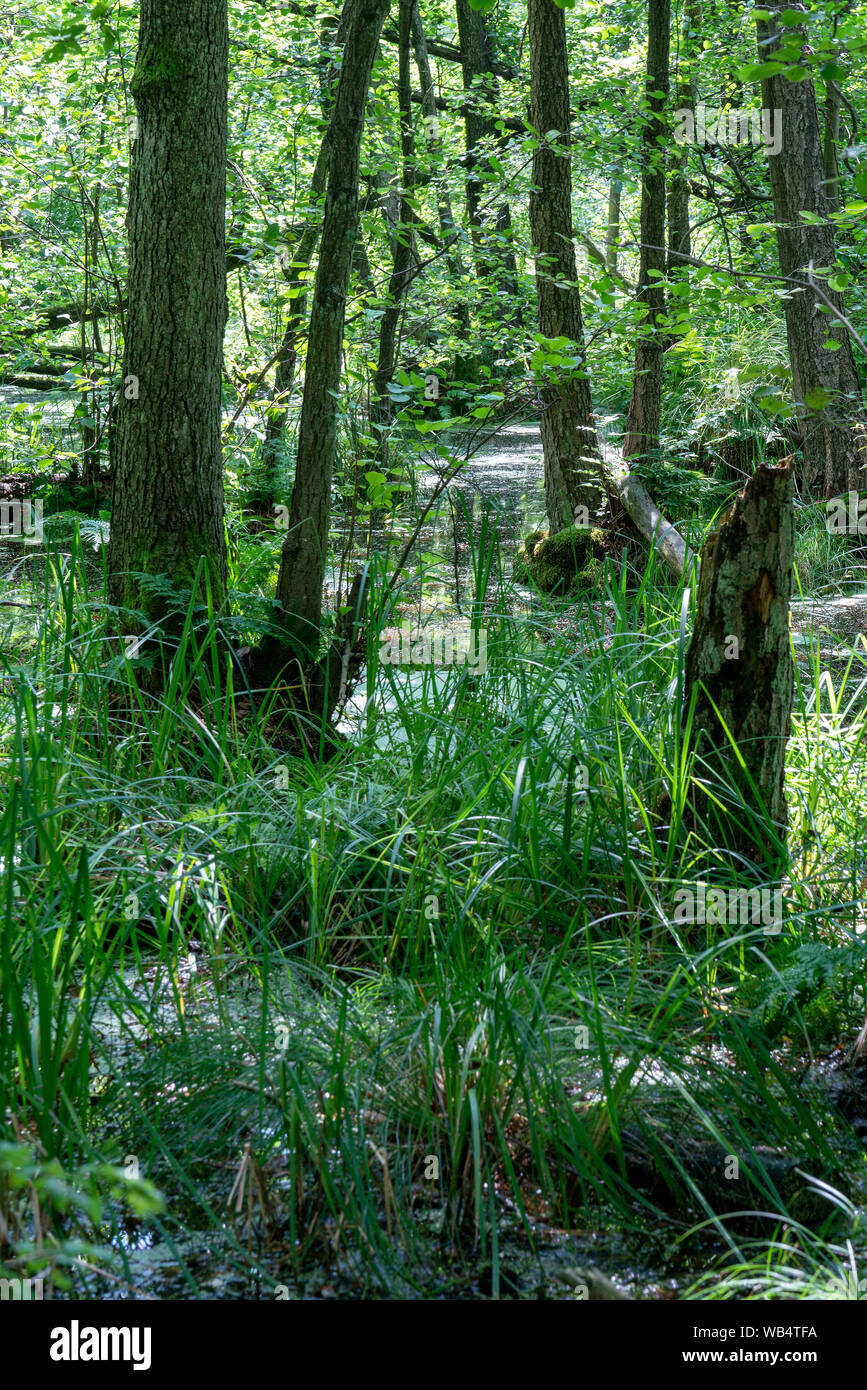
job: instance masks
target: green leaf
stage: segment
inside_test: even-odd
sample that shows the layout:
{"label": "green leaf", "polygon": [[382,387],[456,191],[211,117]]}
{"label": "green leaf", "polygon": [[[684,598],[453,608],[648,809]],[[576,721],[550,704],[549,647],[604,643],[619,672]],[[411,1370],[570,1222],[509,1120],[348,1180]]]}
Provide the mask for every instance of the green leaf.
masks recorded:
{"label": "green leaf", "polygon": [[750,82],[759,81],[765,78],[777,75],[785,70],[783,62],[771,61],[761,64],[750,64],[739,68],[736,73],[741,80]]}

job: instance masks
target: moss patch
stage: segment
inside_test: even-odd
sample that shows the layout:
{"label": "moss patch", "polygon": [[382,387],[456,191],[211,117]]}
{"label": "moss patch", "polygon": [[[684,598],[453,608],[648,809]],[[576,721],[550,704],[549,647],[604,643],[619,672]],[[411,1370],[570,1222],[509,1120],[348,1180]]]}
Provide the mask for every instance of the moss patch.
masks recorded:
{"label": "moss patch", "polygon": [[130,86],[134,96],[141,95],[148,87],[173,81],[186,76],[186,67],[179,53],[167,43],[162,43],[139,52]]}
{"label": "moss patch", "polygon": [[597,528],[572,526],[552,535],[539,531],[530,534],[519,549],[514,565],[513,575],[518,582],[535,584],[542,592],[567,592],[576,590],[580,577],[594,559],[601,559],[605,553],[605,533]]}

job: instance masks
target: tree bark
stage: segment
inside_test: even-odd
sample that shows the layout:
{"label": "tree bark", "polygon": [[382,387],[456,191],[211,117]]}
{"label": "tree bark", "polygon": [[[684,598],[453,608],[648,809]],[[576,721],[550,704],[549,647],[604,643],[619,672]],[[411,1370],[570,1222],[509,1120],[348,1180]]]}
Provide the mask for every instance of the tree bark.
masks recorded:
{"label": "tree bark", "polygon": [[[277,473],[282,437],[288,413],[288,405],[297,370],[298,346],[307,318],[306,282],[321,232],[321,213],[318,206],[313,211],[292,252],[284,252],[280,262],[292,296],[277,359],[273,393],[266,415],[266,431],[262,449],[262,476],[259,499],[269,507],[276,497]],[[327,131],[319,152],[311,182],[310,200],[318,204],[325,194],[330,150]]]}
{"label": "tree bark", "polygon": [[467,208],[474,248],[477,275],[480,279],[493,278],[504,321],[520,322],[519,293],[509,207],[505,202],[492,213],[483,211],[486,183],[481,176],[484,171],[493,173],[487,160],[476,152],[485,141],[496,140],[501,148],[504,143],[496,128],[499,103],[499,92],[489,28],[485,14],[470,7],[469,0],[457,0],[457,16],[463,62],[462,67],[463,81],[468,98],[465,108],[465,123],[467,154]]}
{"label": "tree bark", "polygon": [[674,574],[680,578],[689,565],[693,563],[695,556],[673,524],[661,513],[655,502],[637,476],[629,472],[623,461],[606,448],[606,483],[609,491],[621,504],[639,532]]}
{"label": "tree bark", "polygon": [[[311,205],[293,251],[285,251],[280,258],[282,270],[292,297],[277,358],[272,401],[266,414],[266,431],[262,449],[262,477],[256,500],[269,506],[276,500],[277,478],[282,438],[298,364],[298,344],[307,321],[307,281],[322,229],[322,204],[326,190],[330,161],[330,124],[325,130],[311,180],[309,199]],[[353,0],[345,0],[339,21],[332,15],[323,17],[320,25],[321,61],[320,107],[325,121],[330,119],[338,73],[336,63],[327,51],[330,29],[336,27],[334,43],[340,46],[345,40]]]}
{"label": "tree bark", "polygon": [[[529,210],[531,235],[536,261],[536,282],[539,329],[544,338],[567,338],[570,354],[581,357],[581,370],[564,372],[558,380],[541,382],[542,412],[541,421],[547,513],[552,534],[572,525],[577,506],[586,506],[591,517],[599,512],[604,496],[599,484],[599,452],[589,384],[585,368],[584,332],[574,250],[571,198],[570,119],[565,13],[553,0],[529,0],[528,14],[531,78],[531,122],[542,138],[534,154]],[[556,147],[543,136],[551,129],[560,132]]]}
{"label": "tree bark", "polygon": [[414,183],[414,139],[412,122],[410,69],[411,21],[415,0],[400,0],[399,23],[399,50],[398,101],[401,137],[402,170],[398,222],[396,229],[392,265],[384,311],[380,323],[377,366],[373,381],[372,422],[378,428],[380,449],[384,461],[387,453],[385,433],[393,417],[388,385],[394,374],[396,358],[397,331],[405,294],[416,258],[413,230],[414,215],[411,200]]}
{"label": "tree bark", "polygon": [[605,242],[605,267],[616,276],[618,272],[618,249],[620,237],[621,201],[623,182],[621,178],[612,178],[609,184],[608,207]]}
{"label": "tree bark", "polygon": [[[470,341],[471,321],[464,286],[466,271],[457,241],[453,241],[456,230],[446,168],[439,168],[436,180],[438,217],[442,241],[450,247],[446,255],[446,263],[453,289],[451,308],[464,341]],[[428,132],[429,148],[440,149],[436,98],[428,55],[428,48],[417,0],[412,9],[412,39],[421,92],[422,112]]]}
{"label": "tree bark", "polygon": [[644,311],[638,330],[631,400],[626,423],[623,453],[626,458],[645,456],[658,448],[662,398],[664,344],[659,321],[665,310],[664,276],[666,264],[665,239],[666,188],[665,173],[665,152],[669,137],[665,117],[669,86],[670,0],[648,0],[648,55],[645,122],[643,134],[643,173],[640,224],[641,240],[638,299]]}
{"label": "tree bark", "polygon": [[725,787],[733,787],[760,825],[736,806],[720,822],[727,847],[756,862],[764,857],[762,827],[769,817],[783,837],[788,823],[784,784],[786,741],[789,735],[794,679],[789,627],[789,603],[792,586],[794,546],[793,483],[790,463],[777,467],[760,464],[703,549],[694,630],[686,659],[684,717],[695,694],[693,727],[699,785],[693,800],[693,815],[720,814],[703,788],[708,784],[725,801]]}
{"label": "tree bark", "polygon": [[144,588],[134,573],[166,574],[175,589],[191,590],[200,556],[206,560],[215,608],[224,603],[227,567],[223,515],[223,479],[220,430],[223,332],[226,318],[225,181],[227,127],[228,27],[226,0],[142,0],[137,58],[131,84],[138,115],[129,207],[130,257],[123,388],[117,407],[108,572],[110,602],[162,619],[167,605]]}
{"label": "tree bark", "polygon": [[[843,326],[836,327],[803,273],[811,262],[816,269],[833,267],[837,261],[834,225],[827,220],[829,207],[825,192],[825,173],[814,85],[810,79],[792,82],[780,73],[762,82],[764,108],[781,113],[782,147],[779,154],[768,156],[781,275],[790,277],[784,307],[788,342],[803,451],[803,475],[806,488],[827,498],[865,487],[863,469],[867,465],[866,420],[849,334]],[[757,20],[760,61],[771,59],[783,33],[793,33],[776,22],[776,11],[804,9],[797,0],[770,0],[771,20]],[[842,294],[822,286],[833,306],[844,312]],[[822,220],[812,225],[801,220],[804,211]],[[841,345],[827,349],[823,344],[830,338]]]}
{"label": "tree bark", "polygon": [[308,368],[305,379],[288,534],[282,549],[277,595],[285,615],[288,640],[309,656],[315,654],[320,642],[323,584],[327,553],[332,478],[339,408],[338,400],[346,300],[358,222],[360,150],[366,97],[374,58],[390,0],[358,0],[350,22],[331,123],[331,160],[325,212],[308,339]]}
{"label": "tree bark", "polygon": [[[689,147],[685,144],[672,149],[669,161],[669,184],[667,200],[668,246],[669,252],[667,270],[669,281],[674,284],[677,280],[688,281],[689,270],[682,257],[691,255],[690,192],[688,173]],[[677,100],[680,107],[694,112],[695,100],[691,63],[699,33],[700,20],[695,0],[690,0],[685,9],[681,31],[681,44],[678,65]],[[685,295],[678,299],[677,307],[684,312],[688,302]]]}
{"label": "tree bark", "polygon": [[830,213],[839,211],[841,204],[837,150],[839,139],[842,98],[841,89],[834,80],[829,79],[826,87],[823,159],[825,195]]}

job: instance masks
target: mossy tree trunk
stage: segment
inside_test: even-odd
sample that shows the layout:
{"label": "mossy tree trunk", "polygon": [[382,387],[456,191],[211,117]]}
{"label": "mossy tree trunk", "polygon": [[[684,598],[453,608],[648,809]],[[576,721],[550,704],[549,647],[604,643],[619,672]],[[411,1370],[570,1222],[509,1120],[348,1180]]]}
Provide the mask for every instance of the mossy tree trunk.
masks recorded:
{"label": "mossy tree trunk", "polygon": [[[769,817],[783,838],[788,821],[784,785],[786,739],[789,735],[794,679],[789,626],[789,604],[792,586],[794,543],[793,483],[790,463],[775,468],[762,463],[703,548],[694,630],[686,660],[684,715],[695,697],[693,731],[697,760],[695,776],[715,789],[734,787],[759,822],[735,808],[721,819],[722,833],[729,848],[753,860],[762,860],[763,826]],[[692,804],[695,815],[703,816],[712,810],[712,801],[699,789]],[[725,729],[729,732],[746,767],[745,773]]]}
{"label": "mossy tree trunk", "polygon": [[145,612],[150,619],[164,620],[168,603],[144,589],[134,573],[166,574],[176,590],[191,589],[200,557],[205,557],[216,607],[225,599],[227,564],[224,532],[221,427],[222,342],[226,315],[225,186],[227,128],[228,28],[226,0],[141,0],[138,53],[131,84],[138,120],[132,167],[129,213],[130,256],[123,387],[116,410],[110,542],[108,552],[109,594],[112,603]]}
{"label": "mossy tree trunk", "polygon": [[[531,123],[542,137],[533,157],[533,175],[529,206],[530,229],[536,260],[536,281],[539,330],[546,338],[567,338],[570,355],[582,358],[581,370],[568,369],[541,385],[542,407],[541,423],[547,512],[552,535],[572,525],[576,506],[586,506],[591,517],[599,511],[605,496],[597,481],[598,444],[593,416],[589,381],[584,368],[584,332],[573,239],[568,65],[564,11],[552,0],[529,0],[528,20],[531,78]],[[543,138],[551,130],[559,132],[556,142]]]}
{"label": "mossy tree trunk", "polygon": [[[827,270],[837,263],[834,226],[828,219],[825,166],[814,84],[810,79],[792,82],[782,73],[762,81],[763,107],[772,112],[781,111],[781,151],[768,157],[781,274],[794,280],[788,283],[784,311],[803,450],[803,475],[808,489],[827,498],[842,495],[851,489],[864,491],[867,462],[867,424],[848,331],[842,326],[833,327],[833,316],[811,288],[804,270],[812,263],[816,270]],[[791,37],[793,28],[777,23],[776,12],[804,9],[796,0],[770,0],[770,21],[757,20],[760,62],[770,61],[783,36]],[[824,282],[822,290],[833,306],[843,311],[843,297]],[[814,222],[802,221],[802,211],[812,215]],[[796,30],[807,44],[806,30]],[[829,338],[839,346],[824,347]]]}

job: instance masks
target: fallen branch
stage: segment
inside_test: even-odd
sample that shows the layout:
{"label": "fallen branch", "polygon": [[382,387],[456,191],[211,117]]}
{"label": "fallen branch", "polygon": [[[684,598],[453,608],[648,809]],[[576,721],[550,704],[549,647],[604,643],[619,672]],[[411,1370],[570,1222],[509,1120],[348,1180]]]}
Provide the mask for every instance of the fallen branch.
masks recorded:
{"label": "fallen branch", "polygon": [[672,523],[664,517],[637,476],[631,473],[622,457],[613,450],[606,447],[603,451],[604,474],[603,478],[607,491],[617,497],[640,533],[658,552],[660,557],[676,576],[681,577],[690,566],[698,564],[698,560]]}

